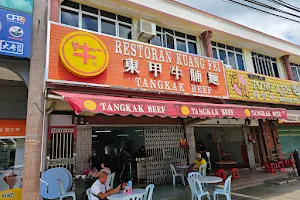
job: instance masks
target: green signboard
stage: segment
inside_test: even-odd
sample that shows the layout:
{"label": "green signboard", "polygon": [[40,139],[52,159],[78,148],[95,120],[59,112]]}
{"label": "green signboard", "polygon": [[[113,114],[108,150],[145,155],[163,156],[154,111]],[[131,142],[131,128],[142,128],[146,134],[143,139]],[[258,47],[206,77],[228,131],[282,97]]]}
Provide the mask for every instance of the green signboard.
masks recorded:
{"label": "green signboard", "polygon": [[33,11],[33,1],[35,0],[0,0],[0,7],[6,8],[18,11],[24,11],[22,12],[32,13]]}

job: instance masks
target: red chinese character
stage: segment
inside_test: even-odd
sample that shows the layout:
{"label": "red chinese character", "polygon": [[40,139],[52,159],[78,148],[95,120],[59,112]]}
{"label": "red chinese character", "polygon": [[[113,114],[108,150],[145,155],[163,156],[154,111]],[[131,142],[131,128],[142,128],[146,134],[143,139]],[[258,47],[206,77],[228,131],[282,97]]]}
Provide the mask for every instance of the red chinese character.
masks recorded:
{"label": "red chinese character", "polygon": [[73,49],[75,51],[77,51],[77,49],[82,49],[83,51],[82,53],[78,53],[74,52],[73,54],[73,56],[82,57],[85,65],[87,64],[88,59],[94,59],[94,61],[96,57],[92,55],[89,55],[88,52],[90,51],[94,51],[94,48],[92,48],[88,47],[86,43],[85,42],[82,46],[78,45],[78,43],[73,41],[72,43]]}

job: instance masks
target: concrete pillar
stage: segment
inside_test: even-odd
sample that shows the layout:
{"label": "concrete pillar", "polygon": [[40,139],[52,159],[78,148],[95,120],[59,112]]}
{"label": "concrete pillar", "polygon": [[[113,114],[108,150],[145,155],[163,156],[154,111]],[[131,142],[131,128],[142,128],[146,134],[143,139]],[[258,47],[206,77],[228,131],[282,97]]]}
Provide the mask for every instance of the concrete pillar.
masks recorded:
{"label": "concrete pillar", "polygon": [[60,4],[60,1],[62,0],[50,0],[50,21],[59,22]]}
{"label": "concrete pillar", "polygon": [[243,130],[245,141],[246,146],[248,155],[249,165],[250,169],[256,169],[255,157],[254,152],[253,145],[250,141],[249,143],[248,135],[250,132],[249,127],[245,126],[243,126]]}
{"label": "concrete pillar", "polygon": [[188,152],[189,163],[191,164],[196,158],[196,147],[195,143],[194,128],[192,125],[185,125],[185,130],[187,142],[189,146],[188,150],[187,154]]}
{"label": "concrete pillar", "polygon": [[206,51],[208,57],[209,57],[213,58],[213,54],[211,42],[212,35],[212,31],[208,30],[204,32],[201,35],[204,43],[203,45]]}
{"label": "concrete pillar", "polygon": [[33,24],[32,31],[32,37],[30,65],[30,74],[28,96],[26,134],[24,158],[23,180],[22,187],[22,200],[39,200],[40,198],[39,190],[40,186],[40,175],[41,153],[43,126],[44,104],[44,97],[43,93],[44,89],[44,70],[46,54],[46,28],[47,18],[45,18],[47,11],[47,0],[34,0]]}
{"label": "concrete pillar", "polygon": [[294,80],[293,74],[291,68],[289,59],[290,55],[284,55],[286,56],[282,56],[281,58],[283,62],[287,75],[288,80]]}
{"label": "concrete pillar", "polygon": [[76,146],[76,174],[82,174],[83,170],[89,168],[89,162],[88,162],[92,155],[92,127],[86,126],[77,126]]}

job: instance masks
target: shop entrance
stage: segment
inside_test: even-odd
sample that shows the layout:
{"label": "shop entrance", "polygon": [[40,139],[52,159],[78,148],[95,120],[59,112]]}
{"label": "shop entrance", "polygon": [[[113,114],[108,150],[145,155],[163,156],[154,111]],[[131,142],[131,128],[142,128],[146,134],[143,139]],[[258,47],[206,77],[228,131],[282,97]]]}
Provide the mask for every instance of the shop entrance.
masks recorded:
{"label": "shop entrance", "polygon": [[[244,132],[242,126],[233,126],[231,127],[195,127],[195,135],[196,149],[198,153],[201,153],[203,158],[210,161],[212,168],[220,167],[214,162],[221,161],[232,161],[236,162],[235,166],[242,168],[249,168],[249,162],[247,148],[245,142],[245,137]],[[210,157],[207,156],[206,152],[209,152]]]}
{"label": "shop entrance", "polygon": [[93,127],[92,141],[93,161],[92,167],[99,166],[103,163],[110,168],[112,172],[116,172],[115,180],[114,182],[116,185],[131,178],[137,183],[146,183],[165,184],[171,182],[171,178],[170,164],[176,164],[186,162],[186,157],[187,153],[185,149],[180,148],[179,142],[184,136],[183,126],[177,125],[170,126],[166,125],[164,126],[153,126],[119,127]]}

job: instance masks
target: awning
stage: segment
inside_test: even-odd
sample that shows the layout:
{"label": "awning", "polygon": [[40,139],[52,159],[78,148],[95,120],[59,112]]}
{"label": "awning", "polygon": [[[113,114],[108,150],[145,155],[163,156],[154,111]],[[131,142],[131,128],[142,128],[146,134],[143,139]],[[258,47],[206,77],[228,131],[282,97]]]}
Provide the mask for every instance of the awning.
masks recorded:
{"label": "awning", "polygon": [[97,114],[99,113],[112,116],[113,115],[118,115],[125,116],[132,115],[137,117],[144,116],[153,117],[157,116],[163,118],[165,117],[178,118],[176,117],[185,118],[189,117],[194,118],[240,118],[244,119],[248,118],[259,119],[287,119],[286,109],[261,107],[243,106],[227,104],[213,104],[207,103],[185,102],[154,100],[134,98],[115,97],[111,96],[94,95],[63,92],[52,92],[63,97],[70,105],[77,115],[85,112]]}
{"label": "awning", "polygon": [[287,110],[287,119],[283,119],[278,122],[280,123],[300,123],[300,110]]}

